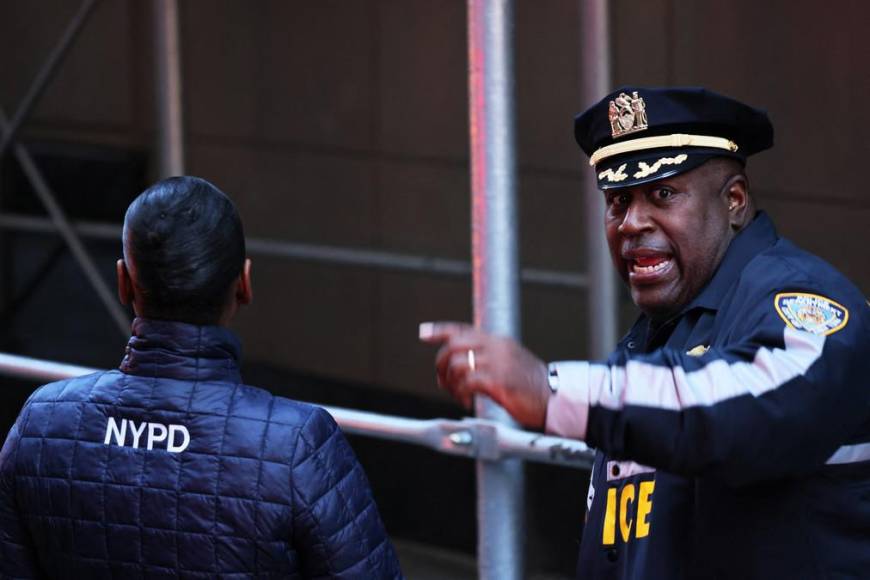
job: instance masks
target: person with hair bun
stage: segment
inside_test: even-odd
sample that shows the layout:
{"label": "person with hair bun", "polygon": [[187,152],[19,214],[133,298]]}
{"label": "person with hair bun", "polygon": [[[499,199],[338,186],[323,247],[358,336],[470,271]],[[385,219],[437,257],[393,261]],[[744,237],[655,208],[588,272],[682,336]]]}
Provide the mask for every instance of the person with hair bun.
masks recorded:
{"label": "person with hair bun", "polygon": [[117,261],[119,298],[137,314],[121,368],[44,385],[27,400],[0,453],[0,577],[83,578],[129,576],[347,578],[390,579],[403,577],[392,545],[387,536],[362,468],[334,420],[321,408],[275,396],[242,383],[239,369],[240,343],[226,327],[239,308],[252,300],[251,261],[246,256],[242,223],[232,201],[210,182],[194,177],[175,177],[155,183],[132,202],[124,218],[123,259]]}

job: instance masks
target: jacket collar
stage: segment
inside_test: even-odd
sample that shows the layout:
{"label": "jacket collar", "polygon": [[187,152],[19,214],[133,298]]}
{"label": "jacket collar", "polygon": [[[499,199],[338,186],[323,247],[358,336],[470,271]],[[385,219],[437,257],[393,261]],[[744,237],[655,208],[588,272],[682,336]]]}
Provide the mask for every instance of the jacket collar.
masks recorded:
{"label": "jacket collar", "polygon": [[[670,329],[681,318],[693,309],[699,308],[716,311],[718,310],[725,296],[736,281],[747,264],[758,254],[776,243],[779,238],[772,221],[765,212],[759,211],[751,223],[734,238],[728,248],[724,257],[710,281],[695,298],[677,315],[670,319]],[[620,347],[630,341],[646,343],[650,330],[650,320],[645,314],[641,314],[630,330],[619,343]]]}
{"label": "jacket collar", "polygon": [[738,234],[732,241],[714,275],[710,281],[701,292],[683,311],[684,313],[694,308],[704,308],[712,310],[718,310],[719,306],[727,293],[737,279],[744,268],[756,255],[775,244],[779,238],[772,221],[765,212],[759,211],[751,223]]}
{"label": "jacket collar", "polygon": [[238,366],[241,350],[239,341],[231,331],[219,326],[200,326],[178,322],[136,318],[132,325],[132,335],[126,348],[126,352],[119,369],[126,374],[173,378],[184,380],[215,380],[237,382],[241,380]]}

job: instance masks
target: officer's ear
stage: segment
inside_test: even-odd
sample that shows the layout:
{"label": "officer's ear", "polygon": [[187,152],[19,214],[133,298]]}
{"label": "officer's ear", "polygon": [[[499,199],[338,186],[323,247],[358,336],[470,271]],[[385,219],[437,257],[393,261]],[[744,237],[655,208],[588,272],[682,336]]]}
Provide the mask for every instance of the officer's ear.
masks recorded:
{"label": "officer's ear", "polygon": [[735,230],[741,230],[752,218],[752,203],[749,192],[749,185],[747,176],[743,173],[739,173],[734,175],[728,180],[723,188],[723,192],[724,200],[727,204],[730,226]]}
{"label": "officer's ear", "polygon": [[116,268],[118,292],[118,296],[121,304],[126,306],[132,304],[134,300],[133,284],[125,263],[123,259],[118,259],[116,263]]}

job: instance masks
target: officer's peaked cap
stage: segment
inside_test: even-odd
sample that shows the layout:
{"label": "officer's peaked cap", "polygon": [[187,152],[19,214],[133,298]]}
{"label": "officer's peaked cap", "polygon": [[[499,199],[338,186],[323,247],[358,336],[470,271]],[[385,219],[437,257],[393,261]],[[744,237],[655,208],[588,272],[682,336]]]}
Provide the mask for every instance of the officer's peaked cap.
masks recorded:
{"label": "officer's peaked cap", "polygon": [[766,112],[752,107],[733,99],[702,88],[663,88],[623,87],[610,94],[575,118],[574,129],[576,141],[595,167],[599,188],[605,189],[637,185],[689,171],[712,157],[725,156],[745,161],[746,157],[769,148],[773,145],[773,128]]}

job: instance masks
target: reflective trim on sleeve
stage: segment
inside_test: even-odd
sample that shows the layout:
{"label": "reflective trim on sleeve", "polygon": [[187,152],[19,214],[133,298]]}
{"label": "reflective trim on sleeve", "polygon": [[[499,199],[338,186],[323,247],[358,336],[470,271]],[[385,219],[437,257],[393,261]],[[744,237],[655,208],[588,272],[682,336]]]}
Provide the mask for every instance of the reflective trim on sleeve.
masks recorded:
{"label": "reflective trim on sleeve", "polygon": [[[589,403],[589,389],[592,365],[583,361],[571,361],[550,364],[551,372],[558,376],[558,391],[551,396],[548,402],[545,426],[546,432],[570,438],[581,439],[585,438],[587,427]],[[602,375],[605,369],[599,368],[597,375]]]}
{"label": "reflective trim on sleeve", "polygon": [[849,445],[840,447],[825,463],[829,465],[855,463],[866,461],[870,461],[870,443],[862,443],[864,444]]}
{"label": "reflective trim on sleeve", "polygon": [[559,389],[549,400],[545,427],[547,432],[570,438],[585,439],[590,406],[599,406],[612,410],[619,410],[627,406],[640,406],[674,411],[699,406],[708,406],[746,394],[758,396],[775,389],[806,372],[822,355],[826,337],[786,327],[784,331],[784,348],[759,348],[752,362],[738,361],[714,360],[697,370],[687,372],[683,367],[658,365],[630,359],[624,367],[613,367],[576,361],[551,363],[551,368],[558,372]]}
{"label": "reflective trim on sleeve", "polygon": [[612,410],[618,410],[629,404],[669,410],[678,410],[696,406],[708,406],[745,394],[759,396],[778,387],[803,374],[821,357],[826,337],[785,327],[784,332],[784,348],[759,348],[752,362],[731,362],[721,359],[710,362],[700,369],[688,372],[680,367],[662,366],[630,359],[625,367],[615,367],[610,370],[609,380],[593,382],[589,387],[588,404],[599,405]]}

